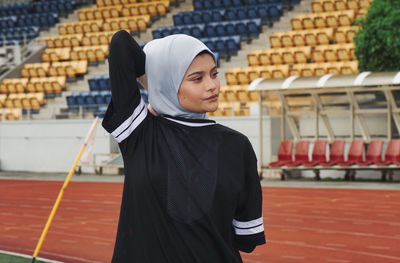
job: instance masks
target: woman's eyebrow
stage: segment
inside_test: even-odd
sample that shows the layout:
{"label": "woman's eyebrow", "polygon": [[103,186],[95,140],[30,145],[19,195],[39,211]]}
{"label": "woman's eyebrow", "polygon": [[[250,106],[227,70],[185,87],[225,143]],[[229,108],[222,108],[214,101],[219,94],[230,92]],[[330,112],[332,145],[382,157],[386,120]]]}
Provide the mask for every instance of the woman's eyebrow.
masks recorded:
{"label": "woman's eyebrow", "polygon": [[202,74],[204,74],[204,71],[196,71],[198,72],[194,72],[188,75],[187,77],[189,77],[193,75]]}
{"label": "woman's eyebrow", "polygon": [[[200,74],[200,75],[205,73],[205,71],[196,71],[198,72],[194,72],[188,75],[187,77],[189,77],[193,75],[197,75]],[[213,70],[217,69],[217,66],[213,67],[210,71],[215,71]]]}

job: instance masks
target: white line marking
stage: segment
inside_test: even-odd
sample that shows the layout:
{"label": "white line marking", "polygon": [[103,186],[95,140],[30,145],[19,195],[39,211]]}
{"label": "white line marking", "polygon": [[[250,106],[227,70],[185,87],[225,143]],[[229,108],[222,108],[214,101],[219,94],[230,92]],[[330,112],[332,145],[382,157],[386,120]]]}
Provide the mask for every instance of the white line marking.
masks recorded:
{"label": "white line marking", "polygon": [[382,250],[389,250],[390,248],[386,246],[368,246],[368,248]]}
{"label": "white line marking", "polygon": [[329,259],[329,258],[325,260],[328,262],[333,262],[344,263],[351,262],[349,260],[337,259]]}
{"label": "white line marking", "polygon": [[62,239],[61,242],[73,244],[73,243],[77,243],[77,241],[75,240],[70,240]]}
{"label": "white line marking", "polygon": [[[0,250],[0,253],[5,254],[16,256],[18,256],[24,258],[32,259],[32,257],[33,256],[24,254],[13,252],[2,250]],[[48,259],[40,257],[37,257],[36,259],[41,261],[53,263],[61,263],[63,262]]]}
{"label": "white line marking", "polygon": [[325,245],[329,246],[340,247],[347,247],[347,245],[346,244],[338,243],[328,243]]}
{"label": "white line marking", "polygon": [[[345,252],[351,254],[355,254],[373,257],[379,258],[390,259],[399,261],[400,257],[387,255],[383,254],[374,253],[362,251],[358,251],[353,249],[344,249],[328,247],[316,245],[306,244],[302,244],[285,241],[278,241],[269,239],[269,243],[274,243],[286,245],[295,245],[304,247],[309,248],[334,251],[343,252]],[[372,263],[375,260],[371,260]]]}
{"label": "white line marking", "polygon": [[285,255],[281,256],[282,258],[293,259],[297,260],[301,259],[305,259],[304,258],[303,256],[296,256]]}

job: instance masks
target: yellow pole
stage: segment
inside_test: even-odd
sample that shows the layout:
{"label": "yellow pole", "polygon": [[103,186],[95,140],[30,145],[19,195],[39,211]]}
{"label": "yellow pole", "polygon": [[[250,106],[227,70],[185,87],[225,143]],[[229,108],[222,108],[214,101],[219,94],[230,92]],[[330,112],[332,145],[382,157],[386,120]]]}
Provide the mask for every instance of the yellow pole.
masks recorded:
{"label": "yellow pole", "polygon": [[67,187],[71,177],[73,175],[80,158],[86,147],[88,142],[92,136],[94,132],[97,125],[98,120],[97,116],[96,118],[93,122],[88,134],[72,167],[59,193],[56,201],[49,216],[46,224],[39,240],[35,249],[31,263],[34,263],[42,245],[49,228],[62,198],[64,192]]}

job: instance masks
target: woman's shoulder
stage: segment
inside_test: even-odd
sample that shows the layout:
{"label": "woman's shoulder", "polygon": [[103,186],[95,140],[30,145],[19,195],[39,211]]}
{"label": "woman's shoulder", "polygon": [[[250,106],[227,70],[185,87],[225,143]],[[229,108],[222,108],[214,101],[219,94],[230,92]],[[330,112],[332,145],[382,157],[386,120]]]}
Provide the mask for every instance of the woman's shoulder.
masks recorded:
{"label": "woman's shoulder", "polygon": [[240,132],[231,128],[220,124],[216,124],[215,126],[214,124],[215,130],[216,132],[223,136],[223,138],[227,138],[236,140],[242,142],[247,142],[248,140],[247,136]]}

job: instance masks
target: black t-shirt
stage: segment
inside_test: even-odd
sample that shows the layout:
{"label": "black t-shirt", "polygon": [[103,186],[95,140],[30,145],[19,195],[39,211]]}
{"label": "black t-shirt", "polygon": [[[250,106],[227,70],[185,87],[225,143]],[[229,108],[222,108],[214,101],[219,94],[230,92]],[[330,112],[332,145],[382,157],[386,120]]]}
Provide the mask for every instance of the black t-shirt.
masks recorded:
{"label": "black t-shirt", "polygon": [[124,162],[125,180],[117,235],[112,262],[126,262],[153,263],[170,262],[175,263],[242,262],[239,251],[251,252],[256,246],[265,243],[262,215],[262,194],[257,172],[257,160],[248,138],[238,132],[209,120],[196,120],[165,116],[153,116],[148,110],[140,95],[136,82],[134,58],[127,56],[132,50],[131,36],[119,32],[120,36],[113,38],[110,47],[109,58],[112,99],[103,121],[103,127],[118,141]]}

